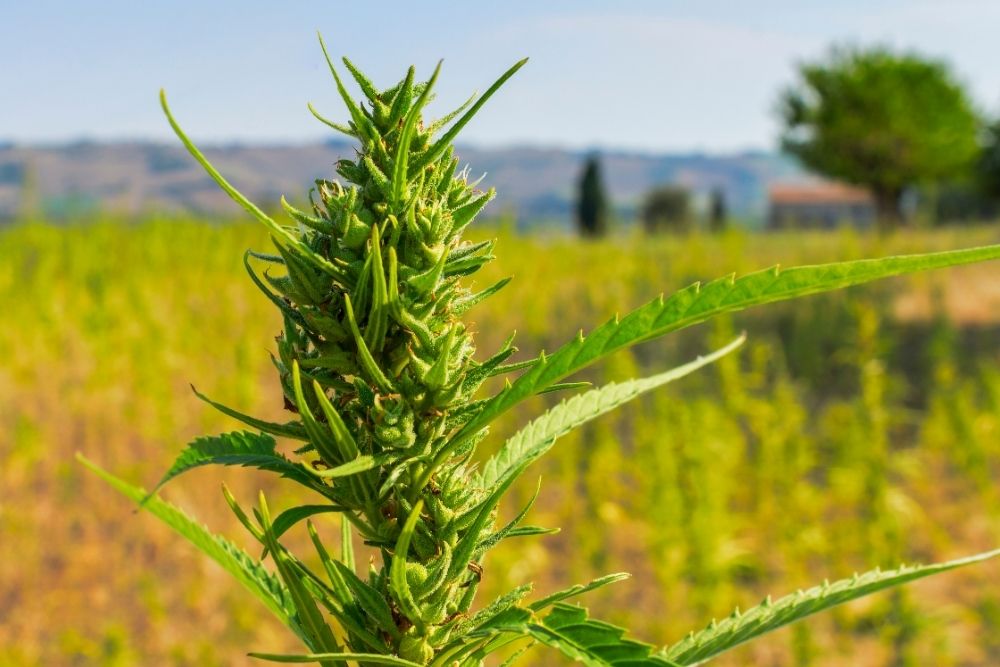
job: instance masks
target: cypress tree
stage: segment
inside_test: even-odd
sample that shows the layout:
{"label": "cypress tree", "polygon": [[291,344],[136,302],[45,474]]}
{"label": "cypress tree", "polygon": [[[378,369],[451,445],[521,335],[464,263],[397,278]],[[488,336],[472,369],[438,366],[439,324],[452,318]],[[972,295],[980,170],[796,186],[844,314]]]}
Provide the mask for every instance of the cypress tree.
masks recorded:
{"label": "cypress tree", "polygon": [[579,192],[576,216],[579,231],[582,237],[596,238],[604,236],[608,233],[608,207],[606,194],[604,189],[599,160],[596,155],[591,155],[586,161],[579,184]]}
{"label": "cypress tree", "polygon": [[709,208],[709,227],[712,232],[721,232],[726,228],[728,216],[727,206],[724,193],[722,188],[716,187],[711,190]]}

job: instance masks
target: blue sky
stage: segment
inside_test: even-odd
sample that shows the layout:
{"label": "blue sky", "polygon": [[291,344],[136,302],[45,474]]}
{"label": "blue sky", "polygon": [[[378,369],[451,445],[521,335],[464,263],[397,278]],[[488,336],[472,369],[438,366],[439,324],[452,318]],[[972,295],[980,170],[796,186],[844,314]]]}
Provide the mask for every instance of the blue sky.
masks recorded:
{"label": "blue sky", "polygon": [[464,132],[465,141],[485,145],[521,144],[710,152],[774,148],[778,125],[774,109],[777,92],[794,78],[795,62],[823,55],[832,43],[879,43],[916,50],[948,61],[985,111],[1000,112],[1000,74],[996,36],[1000,21],[1000,3],[995,0],[901,1],[883,0],[633,1],[564,0],[488,2],[299,2],[118,1],[0,0],[0,138],[20,142],[50,142],[77,139],[170,139],[155,96],[165,86],[175,113],[197,141],[312,141],[329,135],[305,110],[310,100],[330,117],[344,117],[314,36],[320,29],[335,54],[347,54],[382,86],[396,82],[411,62],[426,76],[438,58],[445,58],[436,107],[440,112],[485,88],[508,66],[525,55],[532,59]]}

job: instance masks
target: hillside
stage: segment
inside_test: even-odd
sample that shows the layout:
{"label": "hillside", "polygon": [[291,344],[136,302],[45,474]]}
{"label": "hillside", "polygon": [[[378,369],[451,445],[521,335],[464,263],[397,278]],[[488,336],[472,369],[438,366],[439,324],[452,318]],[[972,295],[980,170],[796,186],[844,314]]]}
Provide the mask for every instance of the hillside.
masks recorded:
{"label": "hillside", "polygon": [[[0,219],[10,219],[25,209],[55,217],[105,210],[128,214],[150,211],[187,211],[210,215],[230,215],[236,209],[179,146],[140,142],[118,143],[81,142],[50,146],[0,145]],[[602,153],[604,172],[612,199],[621,216],[628,218],[647,189],[663,182],[681,182],[701,194],[720,186],[733,216],[753,221],[762,216],[767,185],[775,181],[799,178],[802,174],[790,160],[771,153],[746,153],[723,156],[696,154],[645,154],[610,151]],[[501,196],[492,213],[513,212],[522,220],[569,223],[575,183],[585,152],[551,148],[517,147],[490,149],[467,146],[458,149],[463,161],[471,165],[473,175],[488,173],[483,185],[496,187]],[[332,176],[334,161],[353,152],[346,141],[296,145],[230,145],[207,148],[206,154],[235,185],[260,203],[273,203],[283,193],[292,201],[305,200],[304,186],[316,178]]]}

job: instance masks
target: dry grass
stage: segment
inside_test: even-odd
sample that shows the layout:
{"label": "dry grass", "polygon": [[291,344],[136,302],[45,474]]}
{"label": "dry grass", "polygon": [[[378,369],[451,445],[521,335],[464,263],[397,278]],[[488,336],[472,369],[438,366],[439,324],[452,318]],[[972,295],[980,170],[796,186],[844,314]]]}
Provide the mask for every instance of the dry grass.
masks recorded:
{"label": "dry grass", "polygon": [[[557,537],[505,545],[487,565],[487,594],[533,578],[541,592],[608,571],[630,570],[635,578],[587,601],[597,615],[632,626],[638,635],[660,644],[730,608],[874,564],[955,556],[1000,544],[1000,507],[993,481],[1000,470],[1000,344],[990,332],[1000,321],[999,268],[989,264],[764,311],[639,348],[589,373],[597,381],[665,368],[747,326],[753,342],[741,355],[565,439],[537,469],[546,483],[531,523],[565,527]],[[0,665],[243,665],[247,649],[296,650],[295,641],[222,572],[73,463],[77,450],[132,480],[151,485],[185,441],[196,435],[238,427],[194,398],[187,383],[230,405],[277,418],[282,408],[267,355],[280,322],[242,273],[240,257],[244,247],[265,248],[265,236],[255,227],[188,222],[17,227],[0,232],[0,607]],[[524,352],[553,347],[581,327],[692,280],[766,266],[961,246],[996,240],[994,230],[907,234],[887,241],[848,234],[607,241],[599,244],[501,237],[499,260],[480,281],[513,273],[515,282],[473,317],[485,353],[517,327]],[[1000,661],[1000,570],[987,565],[854,606],[771,637],[719,664],[806,665],[991,665]],[[296,490],[242,470],[204,470],[168,486],[164,496],[247,545],[218,493],[222,479],[245,499],[263,485],[278,505]],[[493,444],[530,415],[523,409],[495,428]],[[527,478],[511,500],[526,500],[536,481]]]}

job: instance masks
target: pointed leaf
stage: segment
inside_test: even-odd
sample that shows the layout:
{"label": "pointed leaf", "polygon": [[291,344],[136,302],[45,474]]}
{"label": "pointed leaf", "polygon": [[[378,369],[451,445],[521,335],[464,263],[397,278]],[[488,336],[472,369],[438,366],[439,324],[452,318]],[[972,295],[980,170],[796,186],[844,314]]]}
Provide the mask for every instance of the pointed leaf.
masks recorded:
{"label": "pointed leaf", "polygon": [[595,590],[604,586],[630,578],[630,574],[621,572],[608,575],[593,580],[586,584],[578,584],[564,590],[556,592],[529,605],[529,608],[534,611],[539,611],[571,597],[574,597]]}
{"label": "pointed leaf", "polygon": [[309,438],[302,424],[297,422],[290,422],[283,424],[274,423],[261,420],[237,411],[213,400],[198,391],[192,384],[191,389],[199,399],[207,403],[219,411],[252,427],[273,435],[295,439],[308,442]]}
{"label": "pointed leaf", "polygon": [[538,641],[560,651],[565,655],[590,667],[669,667],[677,664],[663,657],[652,653],[652,645],[624,638],[624,629],[603,622],[588,618],[586,609],[559,603],[542,621],[527,624],[527,632]]}
{"label": "pointed leaf", "polygon": [[485,409],[461,429],[435,459],[435,464],[440,464],[465,444],[480,430],[519,402],[616,351],[707,320],[716,315],[754,306],[847,287],[899,275],[989,260],[1000,259],[1000,244],[969,249],[797,267],[785,270],[776,267],[737,278],[733,275],[704,284],[696,283],[665,299],[661,297],[620,318],[615,317],[585,336],[581,335],[555,352],[543,363],[538,364],[493,398]]}
{"label": "pointed leaf", "polygon": [[272,525],[272,529],[276,539],[280,537],[296,524],[303,520],[318,514],[344,511],[344,509],[335,505],[300,505],[289,508],[276,517]]}
{"label": "pointed leaf", "polygon": [[645,392],[657,388],[691,373],[711,363],[740,346],[746,338],[741,336],[726,346],[708,355],[666,372],[646,378],[608,384],[563,401],[530,423],[507,440],[501,449],[484,465],[478,481],[483,488],[490,488],[506,479],[513,471],[535,460],[551,448],[557,438],[586,422],[610,411]]}
{"label": "pointed leaf", "polygon": [[455,137],[495,92],[519,69],[527,62],[527,57],[517,63],[505,72],[475,103],[472,107],[415,162],[409,170],[410,174],[415,174],[438,158],[453,141]]}
{"label": "pointed leaf", "polygon": [[737,611],[733,615],[706,628],[665,649],[661,655],[681,665],[691,665],[701,662],[748,640],[834,606],[918,579],[986,560],[1000,555],[1000,549],[970,557],[926,566],[903,566],[896,570],[884,571],[877,569],[829,584],[819,586],[784,597],[774,602],[769,600],[741,614]]}
{"label": "pointed leaf", "polygon": [[277,473],[312,488],[314,483],[306,469],[300,464],[289,460],[276,450],[276,443],[272,436],[247,432],[233,432],[214,436],[200,437],[191,442],[181,453],[153,490],[153,494],[171,479],[195,467],[214,464],[252,467]]}
{"label": "pointed leaf", "polygon": [[313,251],[287,229],[278,224],[229,183],[207,159],[183,131],[173,116],[167,103],[165,91],[161,89],[160,96],[161,106],[173,130],[188,151],[218,185],[236,202],[254,217],[268,228],[275,240],[297,251],[301,257],[334,278],[343,279],[344,275],[343,271]]}
{"label": "pointed leaf", "polygon": [[[240,549],[222,537],[212,533],[189,517],[178,508],[153,495],[145,501],[142,508],[154,515],[212,559],[257,597],[274,615],[304,640],[304,635],[295,618],[295,609],[287,590],[271,573]],[[131,485],[106,471],[78,453],[77,459],[119,492],[138,503],[149,495],[144,489]]]}
{"label": "pointed leaf", "polygon": [[337,568],[338,572],[355,597],[360,608],[374,620],[381,630],[390,634],[396,639],[400,639],[400,634],[393,618],[391,608],[380,593],[358,577],[352,569],[338,561],[333,561],[333,565]]}
{"label": "pointed leaf", "polygon": [[413,596],[406,578],[406,565],[409,546],[423,507],[423,500],[417,500],[412,509],[399,535],[392,557],[390,568],[390,590],[402,613],[421,630],[424,623],[418,606]]}
{"label": "pointed leaf", "polygon": [[360,455],[354,459],[343,464],[324,470],[313,469],[312,473],[324,479],[345,477],[358,474],[372,469],[384,463],[387,457],[383,455],[377,457],[370,455]]}
{"label": "pointed leaf", "polygon": [[393,656],[388,656],[376,654],[356,653],[332,653],[301,655],[291,655],[273,654],[250,652],[248,656],[267,661],[283,663],[308,663],[319,662],[344,663],[356,661],[362,664],[371,664],[388,665],[398,667],[422,667],[421,664]]}

